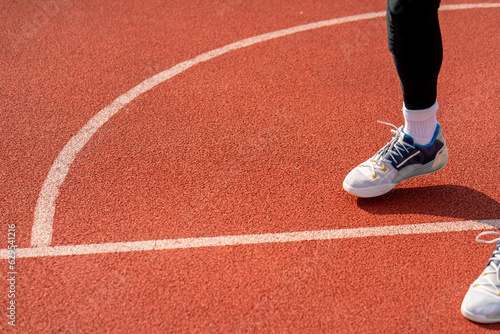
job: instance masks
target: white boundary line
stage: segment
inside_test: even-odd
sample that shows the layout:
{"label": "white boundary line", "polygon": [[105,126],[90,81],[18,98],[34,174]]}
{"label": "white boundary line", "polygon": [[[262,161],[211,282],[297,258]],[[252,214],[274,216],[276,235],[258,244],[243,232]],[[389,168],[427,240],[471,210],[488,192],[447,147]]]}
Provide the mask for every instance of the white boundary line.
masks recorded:
{"label": "white boundary line", "polygon": [[[385,16],[385,12],[373,12],[311,23],[260,35],[245,39],[202,54],[192,59],[185,61],[149,78],[119,97],[106,107],[97,113],[77,134],[72,137],[54,161],[44,182],[36,205],[32,230],[31,247],[46,247],[51,244],[53,231],[53,222],[59,190],[65,179],[76,156],[97,131],[113,116],[126,105],[142,94],[171,78],[183,72],[193,66],[232,51],[277,38],[301,32],[344,23],[365,20]],[[500,3],[484,3],[476,4],[443,5],[439,10],[451,10],[500,7]]]}
{"label": "white boundary line", "polygon": [[[17,249],[15,253],[16,258],[48,257],[59,256],[129,252],[162,250],[243,245],[294,242],[320,240],[347,239],[367,237],[435,233],[440,233],[479,230],[486,230],[500,227],[500,220],[463,221],[455,222],[430,223],[403,225],[326,230],[295,232],[240,235],[209,237],[140,241],[97,244],[88,244],[64,246],[24,248]],[[7,259],[8,251],[3,248],[0,252],[0,259]]]}

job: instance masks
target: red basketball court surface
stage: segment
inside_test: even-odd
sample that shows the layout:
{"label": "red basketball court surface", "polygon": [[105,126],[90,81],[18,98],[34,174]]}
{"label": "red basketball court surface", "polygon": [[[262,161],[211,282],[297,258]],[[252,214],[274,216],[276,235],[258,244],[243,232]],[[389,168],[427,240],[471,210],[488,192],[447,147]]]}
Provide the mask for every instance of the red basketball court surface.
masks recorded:
{"label": "red basketball court surface", "polygon": [[[477,325],[461,316],[460,305],[469,285],[484,268],[494,247],[474,242],[477,233],[500,227],[500,116],[500,3],[469,0],[442,1],[440,17],[444,48],[444,60],[438,87],[439,114],[450,154],[448,165],[437,173],[407,181],[385,196],[362,200],[345,193],[341,185],[346,174],[391,139],[390,129],[376,120],[402,125],[400,84],[386,42],[385,1],[286,1],[282,0],[104,1],[52,0],[2,3],[0,18],[0,172],[2,287],[0,333],[483,333],[499,331],[500,325]],[[15,257],[7,248],[16,245]]]}

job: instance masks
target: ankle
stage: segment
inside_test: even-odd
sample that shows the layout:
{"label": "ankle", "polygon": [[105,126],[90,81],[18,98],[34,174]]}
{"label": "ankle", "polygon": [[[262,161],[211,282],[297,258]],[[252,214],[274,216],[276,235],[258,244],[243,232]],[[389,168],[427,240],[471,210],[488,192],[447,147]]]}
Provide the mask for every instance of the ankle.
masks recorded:
{"label": "ankle", "polygon": [[435,130],[437,126],[437,112],[439,107],[437,101],[432,106],[426,109],[415,110],[407,109],[405,105],[403,107],[403,113],[405,120],[405,125],[403,131],[407,134],[412,137],[415,143],[421,145],[426,145],[432,140]]}

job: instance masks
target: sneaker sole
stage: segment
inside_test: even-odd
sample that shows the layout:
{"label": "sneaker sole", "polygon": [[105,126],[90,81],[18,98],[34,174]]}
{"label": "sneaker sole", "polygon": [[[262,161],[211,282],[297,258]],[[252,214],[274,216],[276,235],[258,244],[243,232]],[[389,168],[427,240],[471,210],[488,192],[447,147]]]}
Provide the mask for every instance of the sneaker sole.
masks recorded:
{"label": "sneaker sole", "polygon": [[461,308],[461,312],[463,316],[469,320],[479,323],[487,324],[496,323],[500,322],[500,314],[499,314],[492,316],[486,316],[474,314],[470,312],[462,305]]}
{"label": "sneaker sole", "polygon": [[366,188],[355,188],[351,187],[344,182],[343,185],[344,190],[350,194],[359,197],[364,198],[368,198],[380,196],[390,191],[395,187],[397,186],[397,183],[392,183]]}
{"label": "sneaker sole", "polygon": [[384,195],[390,191],[400,183],[411,178],[429,174],[436,172],[441,169],[447,164],[448,158],[448,151],[446,145],[436,154],[435,159],[425,165],[421,165],[416,168],[412,166],[407,167],[399,172],[396,176],[397,182],[370,187],[360,188],[355,188],[351,187],[344,182],[343,187],[345,191],[357,197],[368,198]]}

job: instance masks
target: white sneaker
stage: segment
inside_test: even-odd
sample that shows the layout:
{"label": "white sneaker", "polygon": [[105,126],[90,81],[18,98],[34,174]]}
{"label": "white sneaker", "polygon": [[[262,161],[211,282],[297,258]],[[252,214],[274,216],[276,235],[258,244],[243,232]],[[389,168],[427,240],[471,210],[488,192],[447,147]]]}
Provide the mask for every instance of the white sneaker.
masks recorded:
{"label": "white sneaker", "polygon": [[[487,231],[479,234],[476,239],[478,242],[487,243],[492,243],[497,242],[497,245],[489,262],[482,274],[472,283],[461,305],[461,312],[463,316],[472,321],[480,323],[493,323],[500,322],[500,260],[500,232],[492,231]],[[483,240],[479,238],[485,235],[494,235],[499,236],[495,239],[491,240]]]}
{"label": "white sneaker", "polygon": [[364,162],[352,170],[346,177],[343,183],[343,188],[350,194],[361,197],[373,197],[382,195],[388,192],[401,182],[413,177],[432,173],[444,167],[448,160],[448,153],[441,126],[438,123],[433,137],[430,143],[426,145],[415,144],[412,138],[403,131],[403,126],[398,128],[392,124],[379,122],[392,126],[394,137],[370,159]]}

